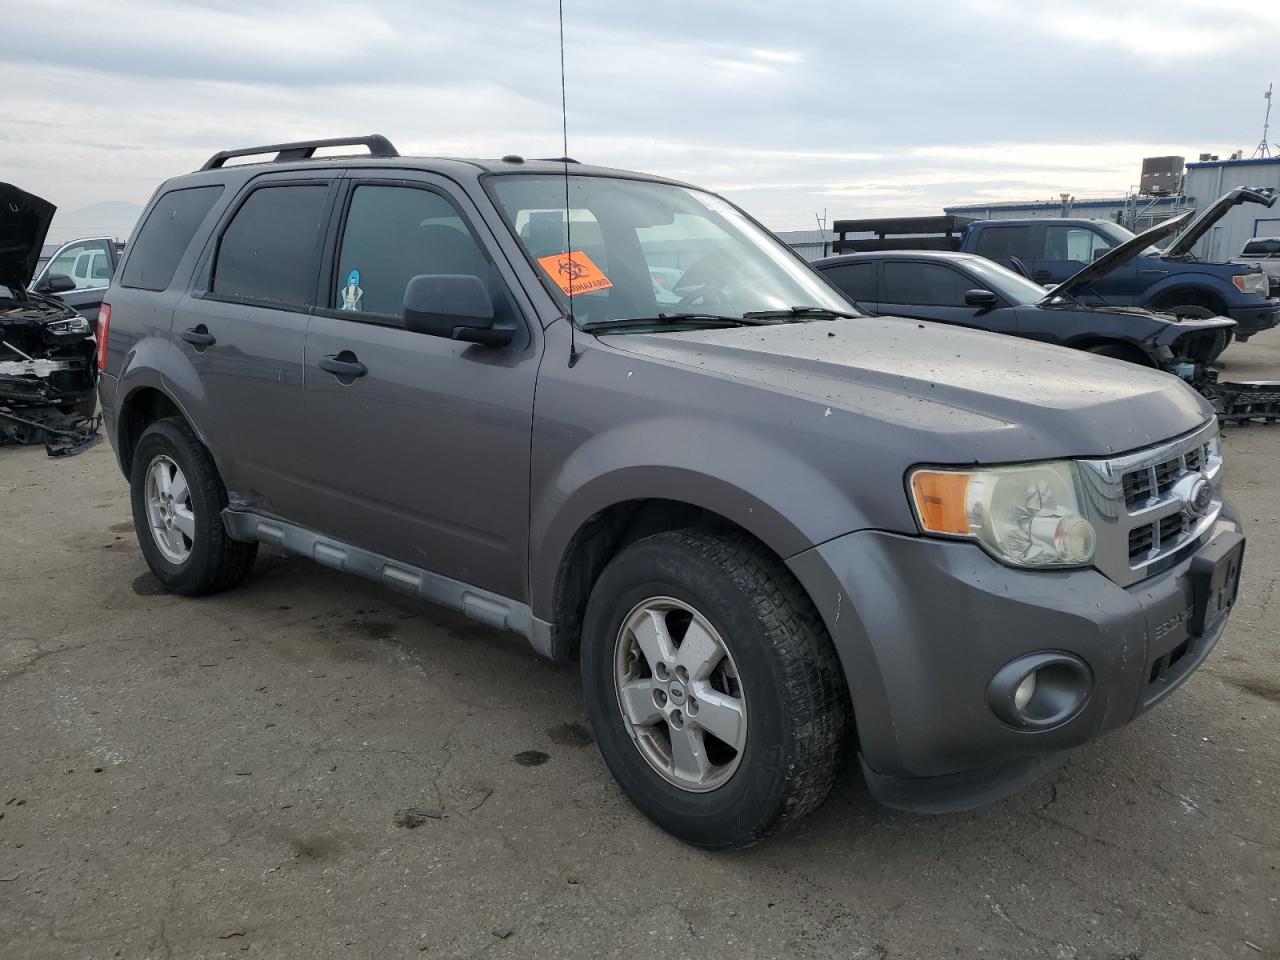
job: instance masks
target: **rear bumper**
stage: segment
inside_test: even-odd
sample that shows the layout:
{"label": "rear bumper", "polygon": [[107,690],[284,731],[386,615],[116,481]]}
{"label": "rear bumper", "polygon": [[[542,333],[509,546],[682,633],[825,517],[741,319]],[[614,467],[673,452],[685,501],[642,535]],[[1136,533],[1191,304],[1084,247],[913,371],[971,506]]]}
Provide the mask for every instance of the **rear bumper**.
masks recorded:
{"label": "rear bumper", "polygon": [[[1066,752],[1128,722],[1164,698],[1196,669],[1216,643],[1226,620],[1197,638],[1188,633],[1193,597],[1190,570],[1195,554],[1172,569],[1124,589],[1094,570],[1026,571],[1002,566],[974,545],[866,530],[840,538],[795,557],[789,564],[816,602],[839,653],[853,701],[863,765],[872,791],[887,804],[921,810],[961,809],[998,799],[1065,759]],[[1082,707],[1064,723],[1038,730],[1017,729],[997,717],[988,701],[994,675],[1013,660],[1044,651],[1067,654],[1085,663],[1092,681]],[[1210,538],[1241,530],[1232,518],[1217,523]]]}
{"label": "rear bumper", "polygon": [[1280,325],[1280,299],[1272,298],[1260,306],[1236,307],[1228,309],[1227,315],[1237,322],[1236,338],[1242,340],[1254,334]]}

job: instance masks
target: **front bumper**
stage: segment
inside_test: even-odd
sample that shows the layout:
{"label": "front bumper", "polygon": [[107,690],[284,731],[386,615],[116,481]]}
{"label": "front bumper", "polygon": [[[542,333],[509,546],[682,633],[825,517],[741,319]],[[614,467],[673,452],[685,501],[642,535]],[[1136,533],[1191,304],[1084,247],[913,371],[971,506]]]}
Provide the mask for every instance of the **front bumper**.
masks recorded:
{"label": "front bumper", "polygon": [[1228,310],[1227,315],[1238,323],[1235,332],[1236,339],[1243,340],[1254,334],[1280,325],[1280,300],[1273,297],[1259,306],[1235,307]]}
{"label": "front bumper", "polygon": [[[853,701],[862,760],[872,792],[889,805],[921,810],[962,809],[1000,798],[1065,758],[1065,752],[1125,724],[1169,694],[1201,664],[1223,631],[1225,618],[1202,636],[1191,637],[1189,627],[1194,599],[1190,572],[1196,553],[1171,568],[1125,589],[1095,570],[1029,571],[1002,566],[973,544],[865,530],[831,541],[793,558],[789,564],[819,608],[839,654]],[[1013,659],[1041,651],[1065,652],[1083,660],[1093,675],[1090,691],[1080,711],[1058,726],[1034,731],[1012,727],[996,717],[988,702],[988,688],[995,674]],[[1225,533],[1240,534],[1239,524],[1224,510],[1205,543]]]}

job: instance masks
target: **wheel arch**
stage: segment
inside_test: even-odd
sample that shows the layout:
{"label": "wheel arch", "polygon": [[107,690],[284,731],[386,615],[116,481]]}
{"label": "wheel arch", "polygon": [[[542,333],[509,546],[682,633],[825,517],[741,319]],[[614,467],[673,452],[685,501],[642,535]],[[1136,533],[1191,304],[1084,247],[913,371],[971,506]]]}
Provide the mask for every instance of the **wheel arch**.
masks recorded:
{"label": "wheel arch", "polygon": [[1140,347],[1131,342],[1118,338],[1102,336],[1088,336],[1069,341],[1066,345],[1074,349],[1090,352],[1102,347],[1112,348],[1121,351],[1125,354],[1124,359],[1135,364],[1154,369],[1158,369],[1158,364],[1151,356]]}
{"label": "wheel arch", "polygon": [[744,508],[724,510],[729,498],[692,498],[686,495],[652,496],[614,500],[577,513],[572,521],[563,521],[551,535],[555,540],[538,552],[544,559],[532,565],[531,599],[535,616],[551,622],[550,652],[555,660],[574,660],[578,655],[583,614],[593,585],[610,560],[630,544],[656,533],[687,528],[718,529],[740,533],[758,542],[784,566],[786,558],[810,546],[796,529],[765,504],[752,503]]}
{"label": "wheel arch", "polygon": [[1202,306],[1224,316],[1229,308],[1225,296],[1212,285],[1203,282],[1189,283],[1184,279],[1171,281],[1150,291],[1143,306],[1158,311],[1182,305]]}

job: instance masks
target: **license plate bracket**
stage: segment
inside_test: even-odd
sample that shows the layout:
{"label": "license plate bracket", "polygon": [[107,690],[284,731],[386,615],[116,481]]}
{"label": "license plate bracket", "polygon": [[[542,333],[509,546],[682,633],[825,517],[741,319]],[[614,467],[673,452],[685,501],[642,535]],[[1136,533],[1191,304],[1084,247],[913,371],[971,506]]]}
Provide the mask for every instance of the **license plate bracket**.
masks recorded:
{"label": "license plate bracket", "polygon": [[1229,531],[1220,534],[1207,544],[1192,560],[1190,573],[1193,590],[1193,612],[1190,625],[1191,636],[1200,636],[1213,629],[1229,611],[1237,596],[1245,541],[1242,535]]}

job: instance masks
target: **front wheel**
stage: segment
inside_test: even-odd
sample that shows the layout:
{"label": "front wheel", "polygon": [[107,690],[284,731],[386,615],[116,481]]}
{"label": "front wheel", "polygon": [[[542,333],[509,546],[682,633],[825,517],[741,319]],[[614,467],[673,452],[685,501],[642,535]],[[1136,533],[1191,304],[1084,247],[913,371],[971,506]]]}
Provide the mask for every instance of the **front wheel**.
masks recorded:
{"label": "front wheel", "polygon": [[143,433],[134,452],[130,479],[132,512],[139,545],[152,573],[167,590],[192,597],[225,590],[244,578],[256,558],[257,544],[234,541],[227,535],[220,513],[227,504],[227,495],[210,454],[184,421],[168,418],[151,424]]}
{"label": "front wheel", "polygon": [[759,544],[739,534],[699,530],[660,533],[627,547],[607,566],[594,587],[585,615],[581,666],[588,714],[605,763],[631,801],[660,827],[688,842],[713,849],[743,846],[812,811],[826,798],[837,772],[849,716],[848,695],[831,640],[814,607],[790,572]]}

